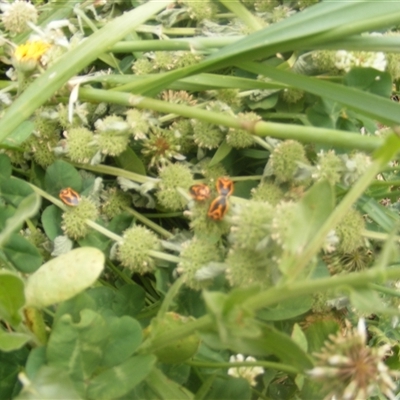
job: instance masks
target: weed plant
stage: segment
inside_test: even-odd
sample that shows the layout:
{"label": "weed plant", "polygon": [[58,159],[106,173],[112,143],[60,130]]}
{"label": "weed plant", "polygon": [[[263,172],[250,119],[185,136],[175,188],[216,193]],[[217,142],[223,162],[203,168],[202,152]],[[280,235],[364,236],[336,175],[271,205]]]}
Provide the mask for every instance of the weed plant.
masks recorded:
{"label": "weed plant", "polygon": [[81,399],[86,400],[199,399],[348,400],[398,398],[400,355],[399,297],[400,261],[399,249],[400,125],[399,91],[400,79],[400,2],[291,0],[37,0],[0,2],[0,398],[23,400]]}

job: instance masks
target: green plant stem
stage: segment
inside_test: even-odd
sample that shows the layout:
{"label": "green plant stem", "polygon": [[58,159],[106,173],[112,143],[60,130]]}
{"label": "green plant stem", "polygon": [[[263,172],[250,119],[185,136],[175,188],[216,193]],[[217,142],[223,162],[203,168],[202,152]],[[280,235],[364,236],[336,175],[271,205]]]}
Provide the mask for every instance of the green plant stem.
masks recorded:
{"label": "green plant stem", "polygon": [[259,18],[257,18],[241,3],[237,0],[219,0],[220,3],[224,4],[224,6],[237,16],[236,17],[243,21],[251,31],[256,31],[261,29],[265,27],[265,24],[262,23]]}
{"label": "green plant stem", "polygon": [[126,207],[125,210],[132,215],[138,220],[156,232],[162,236],[167,239],[171,238],[174,236],[170,232],[164,229],[160,226],[154,222],[150,220],[145,216],[137,211],[129,207]]}
{"label": "green plant stem", "polygon": [[146,319],[151,318],[157,315],[161,302],[160,300],[155,301],[157,302],[152,303],[135,316],[135,318],[139,320],[142,319]]}
{"label": "green plant stem", "polygon": [[174,263],[178,263],[182,261],[181,260],[178,256],[176,256],[158,251],[153,250],[149,250],[148,253],[151,257],[167,261]]}
{"label": "green plant stem", "polygon": [[273,119],[288,119],[292,120],[296,119],[300,121],[303,125],[310,125],[308,121],[306,116],[304,114],[294,113],[276,112],[278,113],[267,113],[262,115],[268,120]]}
{"label": "green plant stem", "polygon": [[[122,242],[123,238],[115,233],[100,225],[94,221],[87,219],[85,222],[88,226],[94,229],[100,233],[116,242]],[[35,192],[51,201],[51,202],[59,207],[65,211],[67,210],[67,207],[60,201],[41,189],[31,184],[30,185]],[[176,256],[169,254],[157,251],[150,250],[149,255],[155,258],[164,260],[169,262],[178,263],[180,262],[180,258]]]}
{"label": "green plant stem", "polygon": [[245,36],[231,36],[229,37],[223,37],[207,38],[203,37],[187,38],[167,40],[160,40],[126,41],[117,43],[111,47],[110,52],[115,53],[128,53],[140,51],[144,52],[147,51],[177,51],[181,50],[194,51],[207,51],[210,49],[217,49],[231,44],[243,38]]}
{"label": "green plant stem", "polygon": [[383,145],[383,139],[372,136],[362,136],[358,134],[346,132],[338,130],[296,125],[274,123],[261,121],[256,123],[250,123],[235,117],[187,106],[168,103],[163,101],[125,93],[97,89],[81,88],[79,92],[80,99],[85,101],[106,102],[139,108],[140,109],[148,109],[168,114],[172,113],[183,117],[197,119],[217,125],[221,125],[237,129],[243,129],[261,137],[269,136],[280,139],[292,139],[307,143],[321,144],[351,149],[358,149],[368,151],[372,151]]}
{"label": "green plant stem", "polygon": [[243,306],[255,310],[267,307],[280,302],[308,294],[330,290],[341,287],[350,286],[355,288],[360,287],[364,287],[368,284],[374,282],[400,278],[400,264],[384,270],[380,268],[375,268],[357,273],[352,273],[345,275],[338,275],[331,277],[321,279],[290,283],[286,284],[279,287],[275,287],[265,292],[260,293],[245,301]]}
{"label": "green plant stem", "polygon": [[144,353],[150,352],[151,353],[168,345],[193,333],[198,330],[204,330],[213,326],[213,321],[211,315],[205,315],[192,322],[188,322],[188,323],[180,327],[167,332],[163,333],[152,339],[149,339],[142,343],[138,350],[139,352]]}
{"label": "green plant stem", "polygon": [[171,306],[175,297],[184,283],[184,280],[182,276],[175,281],[169,289],[159,309],[158,313],[158,317],[163,317],[166,312],[167,314],[167,312]]}
{"label": "green plant stem", "polygon": [[398,297],[400,298],[400,291],[396,289],[390,288],[380,285],[378,285],[374,283],[371,283],[368,285],[370,289],[386,294],[391,296]]}
{"label": "green plant stem", "polygon": [[123,241],[123,238],[120,236],[111,231],[95,222],[91,220],[87,219],[86,219],[85,223],[90,227],[94,229],[100,233],[118,243]]}
{"label": "green plant stem", "polygon": [[285,364],[274,362],[264,361],[256,361],[252,362],[248,361],[244,362],[220,362],[198,361],[186,361],[185,364],[202,368],[222,368],[224,369],[236,367],[248,367],[259,366],[263,367],[267,369],[274,369],[285,372],[293,374],[298,374],[300,371],[296,368]]}
{"label": "green plant stem", "polygon": [[400,186],[400,180],[395,180],[385,181],[377,180],[371,183],[371,187],[388,186]]}
{"label": "green plant stem", "polygon": [[95,23],[84,13],[82,9],[76,7],[76,8],[73,9],[74,13],[77,17],[82,19],[90,29],[94,32],[98,31],[98,29]]}
{"label": "green plant stem", "polygon": [[110,283],[106,280],[104,279],[98,278],[96,284],[96,285],[100,286],[104,286],[112,289],[115,290],[115,287]]}
{"label": "green plant stem", "polygon": [[328,234],[340,221],[343,218],[350,208],[369,186],[371,182],[379,172],[382,167],[382,163],[381,160],[375,160],[361,178],[356,182],[329,216],[302,254],[300,258],[299,255],[292,255],[288,266],[284,269],[290,272],[290,279],[296,279],[299,275],[310,262],[310,261],[318,252],[321,248]]}
{"label": "green plant stem", "polygon": [[181,217],[183,216],[183,212],[169,212],[165,213],[159,213],[161,214],[155,213],[148,213],[140,214],[144,217],[149,218],[168,218]]}
{"label": "green plant stem", "polygon": [[262,393],[252,387],[250,388],[253,394],[257,396],[259,396],[257,397],[263,400],[274,400],[269,397],[268,397]]}
{"label": "green plant stem", "polygon": [[34,191],[38,194],[44,198],[45,198],[58,207],[64,211],[67,211],[67,207],[64,203],[53,196],[49,194],[45,191],[34,185],[27,182]]}
{"label": "green plant stem", "polygon": [[198,368],[195,367],[191,369],[194,371],[196,375],[202,383],[200,387],[196,392],[194,400],[202,400],[204,399],[211,388],[213,383],[214,383],[216,376],[216,374],[209,375],[205,380],[202,375],[199,373]]}
{"label": "green plant stem", "polygon": [[[123,241],[123,238],[113,232],[91,220],[87,219],[85,222],[86,224],[100,233],[118,243]],[[148,254],[152,257],[170,262],[177,263],[181,261],[179,257],[169,254],[158,251],[152,250],[148,250]]]}
{"label": "green plant stem", "polygon": [[107,260],[106,264],[108,268],[109,268],[119,277],[126,283],[130,285],[131,285],[135,284],[131,278],[130,278],[126,275],[120,270],[111,262]]}
{"label": "green plant stem", "polygon": [[257,136],[253,136],[254,141],[261,147],[271,152],[273,151],[273,147],[263,139],[262,138]]}
{"label": "green plant stem", "polygon": [[97,165],[82,164],[74,163],[69,161],[71,165],[75,166],[75,167],[95,172],[114,176],[119,177],[123,177],[127,179],[131,180],[135,182],[142,183],[152,182],[156,183],[160,180],[142,175],[122,169],[101,164]]}
{"label": "green plant stem", "polygon": [[262,179],[264,177],[261,175],[254,175],[250,176],[251,175],[247,176],[238,176],[230,177],[231,180],[235,182],[246,181],[251,181],[255,180],[258,181]]}
{"label": "green plant stem", "polygon": [[[381,241],[386,241],[393,235],[385,233],[367,230],[363,230],[362,233],[363,236],[370,239]],[[394,236],[395,240],[400,241],[400,236]]]}
{"label": "green plant stem", "polygon": [[154,34],[158,36],[163,36],[167,35],[172,36],[193,36],[196,34],[197,30],[194,28],[177,28],[173,27],[173,28],[160,27],[160,25],[155,26],[153,25],[140,25],[136,28],[135,32],[146,33],[150,33]]}
{"label": "green plant stem", "polygon": [[[275,305],[282,302],[318,292],[322,292],[348,286],[356,288],[365,286],[378,281],[383,282],[387,280],[394,280],[400,278],[400,263],[384,270],[381,268],[373,268],[369,270],[331,277],[306,281],[288,283],[265,291],[254,295],[243,303],[243,308],[250,310],[257,310]],[[157,350],[189,335],[196,331],[207,330],[213,327],[213,320],[211,315],[205,315],[195,321],[190,322],[179,328],[166,332],[151,340],[144,342],[140,347],[140,352],[152,352]]]}

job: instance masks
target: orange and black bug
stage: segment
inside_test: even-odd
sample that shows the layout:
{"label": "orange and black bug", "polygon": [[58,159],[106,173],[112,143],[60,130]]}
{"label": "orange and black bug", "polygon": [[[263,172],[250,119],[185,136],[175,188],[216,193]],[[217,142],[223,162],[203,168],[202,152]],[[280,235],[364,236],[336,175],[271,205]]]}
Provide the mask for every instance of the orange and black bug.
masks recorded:
{"label": "orange and black bug", "polygon": [[192,197],[197,201],[203,201],[207,200],[210,196],[210,189],[207,185],[203,184],[197,184],[192,186],[191,186],[189,190]]}
{"label": "orange and black bug", "polygon": [[222,220],[228,209],[228,201],[226,196],[221,195],[214,199],[210,205],[210,206],[207,213],[208,217],[216,221],[218,221]]}
{"label": "orange and black bug", "polygon": [[69,206],[76,206],[79,204],[80,200],[80,196],[77,192],[70,188],[65,188],[60,191],[59,196],[62,201]]}
{"label": "orange and black bug", "polygon": [[223,177],[217,179],[216,186],[217,192],[222,196],[229,196],[233,193],[234,189],[234,187],[233,180],[232,182],[229,178]]}

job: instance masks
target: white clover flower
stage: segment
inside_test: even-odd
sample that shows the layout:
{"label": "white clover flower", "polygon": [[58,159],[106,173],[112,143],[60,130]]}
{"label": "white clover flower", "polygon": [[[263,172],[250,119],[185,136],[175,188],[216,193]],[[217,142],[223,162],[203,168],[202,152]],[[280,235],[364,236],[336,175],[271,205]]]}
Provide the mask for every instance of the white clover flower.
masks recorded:
{"label": "white clover flower", "polygon": [[335,67],[340,70],[347,72],[354,67],[373,68],[383,72],[386,68],[387,64],[386,55],[382,52],[348,52],[344,50],[336,51],[335,58]]}
{"label": "white clover flower", "polygon": [[354,56],[350,53],[344,50],[340,50],[336,52],[335,59],[336,57],[335,63],[335,67],[340,70],[343,70],[347,72],[350,70],[353,65],[354,61]]}
{"label": "white clover flower", "polygon": [[368,67],[376,69],[381,71],[385,71],[387,64],[386,57],[384,53],[382,52],[371,53],[366,53],[362,52],[364,53],[364,57],[360,58],[359,62],[361,67]]}
{"label": "white clover flower", "polygon": [[[264,368],[258,366],[252,367],[245,366],[241,367],[233,367],[228,369],[228,375],[238,378],[244,378],[249,382],[251,386],[255,386],[256,382],[255,378],[259,375],[264,374]],[[245,358],[242,354],[237,354],[236,356],[232,355],[229,361],[232,362],[256,362],[257,360],[253,357],[250,356]]]}

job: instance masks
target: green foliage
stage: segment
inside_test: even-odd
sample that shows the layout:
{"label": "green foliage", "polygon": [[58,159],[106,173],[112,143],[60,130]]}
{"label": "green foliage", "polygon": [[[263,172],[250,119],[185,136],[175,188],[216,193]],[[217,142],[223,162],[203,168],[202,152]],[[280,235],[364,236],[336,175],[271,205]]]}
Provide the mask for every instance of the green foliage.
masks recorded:
{"label": "green foliage", "polygon": [[[0,399],[118,399],[314,399],[328,396],[346,399],[395,397],[399,365],[398,280],[400,276],[398,243],[400,169],[398,165],[399,141],[398,70],[400,3],[386,1],[380,8],[371,2],[221,0],[217,2],[167,1],[104,2],[93,7],[86,1],[11,3],[2,13],[2,34],[9,49],[0,50],[0,62],[7,74],[0,83]],[[43,40],[27,41],[33,31],[26,21],[35,22]]]}
{"label": "green foliage", "polygon": [[1,318],[12,325],[18,325],[21,321],[21,317],[20,310],[25,302],[24,289],[24,285],[22,280],[16,275],[10,272],[5,271],[1,271],[0,276],[1,291],[0,292],[0,306]]}

